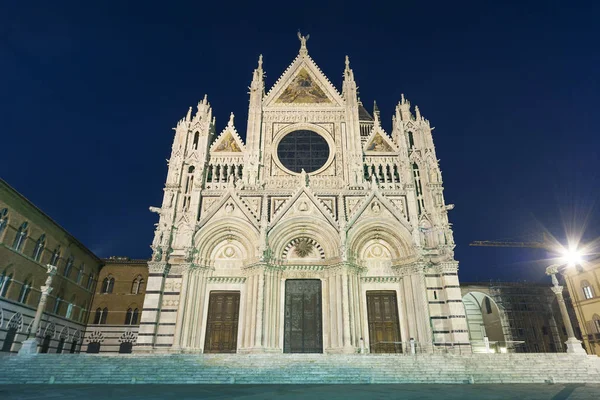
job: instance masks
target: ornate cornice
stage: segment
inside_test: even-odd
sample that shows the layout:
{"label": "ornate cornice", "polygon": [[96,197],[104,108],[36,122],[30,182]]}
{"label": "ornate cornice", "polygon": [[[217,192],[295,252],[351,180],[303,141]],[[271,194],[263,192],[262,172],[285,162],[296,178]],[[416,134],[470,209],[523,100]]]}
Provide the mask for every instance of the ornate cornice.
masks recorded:
{"label": "ornate cornice", "polygon": [[160,273],[164,275],[168,274],[169,270],[170,270],[170,266],[171,265],[166,262],[162,261],[150,261],[149,263],[148,261],[149,272],[152,273]]}

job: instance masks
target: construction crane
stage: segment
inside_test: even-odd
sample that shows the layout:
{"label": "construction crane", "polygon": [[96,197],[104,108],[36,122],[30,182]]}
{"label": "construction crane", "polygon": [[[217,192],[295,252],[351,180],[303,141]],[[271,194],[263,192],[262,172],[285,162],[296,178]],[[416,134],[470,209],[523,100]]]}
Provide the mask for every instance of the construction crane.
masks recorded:
{"label": "construction crane", "polygon": [[533,248],[544,249],[552,252],[556,252],[557,245],[558,244],[548,239],[547,235],[543,232],[541,241],[475,241],[471,242],[468,246],[485,247],[502,247],[525,248]]}

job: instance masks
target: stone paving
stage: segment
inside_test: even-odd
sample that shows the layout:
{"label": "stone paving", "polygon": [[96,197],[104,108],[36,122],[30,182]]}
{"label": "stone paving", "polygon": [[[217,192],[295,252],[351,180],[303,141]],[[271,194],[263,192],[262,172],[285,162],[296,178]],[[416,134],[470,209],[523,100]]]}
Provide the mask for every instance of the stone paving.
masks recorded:
{"label": "stone paving", "polygon": [[409,384],[405,385],[0,385],[0,400],[32,400],[36,399],[87,400],[109,399],[113,400],[196,399],[218,400],[225,399],[242,399],[246,400],[273,399],[347,400],[362,399],[376,400],[405,399],[486,400],[516,399],[523,400],[596,400],[600,398],[600,384],[569,384],[565,385],[535,384],[501,385],[432,385]]}

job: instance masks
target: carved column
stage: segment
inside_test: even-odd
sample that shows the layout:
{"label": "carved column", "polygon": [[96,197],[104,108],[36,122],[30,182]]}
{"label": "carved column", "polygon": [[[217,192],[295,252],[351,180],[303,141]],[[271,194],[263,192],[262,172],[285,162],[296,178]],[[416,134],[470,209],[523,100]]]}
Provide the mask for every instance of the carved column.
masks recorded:
{"label": "carved column", "polygon": [[182,332],[184,324],[187,320],[186,316],[185,314],[187,310],[188,292],[190,270],[191,269],[187,268],[182,271],[182,283],[180,295],[179,299],[179,306],[176,323],[174,335],[173,345],[172,350],[180,350],[181,346]]}
{"label": "carved column", "polygon": [[51,285],[53,278],[56,274],[57,270],[56,266],[48,264],[47,267],[47,272],[48,276],[45,282],[45,285],[41,287],[41,295],[33,322],[28,334],[28,338],[23,343],[18,353],[19,355],[36,354],[37,352],[38,342],[36,337],[43,313],[45,309],[48,295],[51,293],[52,289]]}

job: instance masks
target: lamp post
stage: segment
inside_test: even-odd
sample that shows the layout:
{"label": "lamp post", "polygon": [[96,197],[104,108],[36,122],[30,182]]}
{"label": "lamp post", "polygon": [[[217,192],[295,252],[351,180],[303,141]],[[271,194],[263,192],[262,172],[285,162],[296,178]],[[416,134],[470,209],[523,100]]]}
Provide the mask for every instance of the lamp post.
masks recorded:
{"label": "lamp post", "polygon": [[46,304],[48,295],[51,293],[52,289],[51,285],[53,278],[57,271],[57,267],[49,264],[47,266],[47,272],[48,276],[45,282],[45,285],[41,287],[41,295],[34,320],[28,333],[28,338],[23,342],[18,354],[21,355],[28,355],[37,353],[38,342],[36,336]]}
{"label": "lamp post", "polygon": [[567,348],[566,352],[576,354],[587,354],[580,341],[575,337],[572,325],[563,296],[563,286],[559,285],[556,275],[559,271],[560,265],[552,265],[546,268],[546,274],[551,276],[553,285],[551,288],[555,295],[556,295],[563,322],[566,329],[568,338],[566,342]]}

